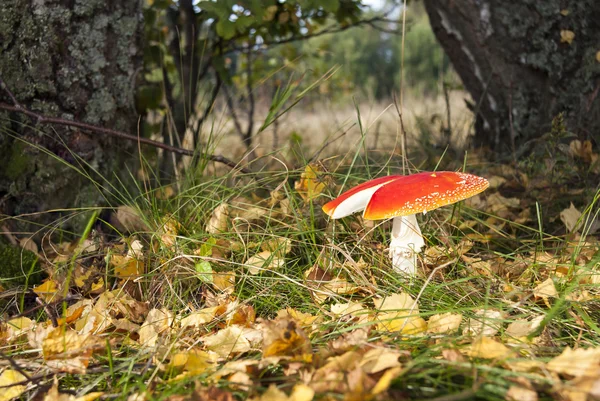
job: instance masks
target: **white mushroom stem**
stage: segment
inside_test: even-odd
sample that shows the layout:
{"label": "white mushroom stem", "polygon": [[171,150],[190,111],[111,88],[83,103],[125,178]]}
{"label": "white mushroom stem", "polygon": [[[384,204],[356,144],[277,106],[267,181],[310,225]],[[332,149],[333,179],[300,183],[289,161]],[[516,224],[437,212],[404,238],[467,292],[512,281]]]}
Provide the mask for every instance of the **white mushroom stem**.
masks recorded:
{"label": "white mushroom stem", "polygon": [[393,222],[390,247],[390,256],[393,268],[397,271],[409,275],[416,275],[417,255],[425,244],[422,234],[415,216],[413,215],[394,217]]}

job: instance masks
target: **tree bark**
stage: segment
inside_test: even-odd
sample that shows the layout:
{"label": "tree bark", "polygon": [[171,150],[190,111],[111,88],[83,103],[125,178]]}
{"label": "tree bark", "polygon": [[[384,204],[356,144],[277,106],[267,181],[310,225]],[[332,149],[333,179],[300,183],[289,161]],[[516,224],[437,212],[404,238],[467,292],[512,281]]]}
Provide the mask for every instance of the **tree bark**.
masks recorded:
{"label": "tree bark", "polygon": [[[1,0],[0,5],[0,75],[20,104],[42,115],[80,121],[135,134],[137,130],[137,118],[134,106],[135,81],[142,63],[142,0],[121,1],[77,0]],[[86,207],[105,203],[107,198],[117,191],[109,185],[133,172],[137,158],[131,155],[136,149],[135,145],[99,134],[61,126],[38,125],[24,114],[0,112],[0,214],[15,216],[26,214],[38,224],[47,224],[59,217],[54,213],[42,213],[57,209]],[[79,230],[88,216],[71,218],[64,227]],[[11,104],[11,100],[5,91],[0,91],[0,101]],[[30,230],[14,219],[12,230]]]}
{"label": "tree bark", "polygon": [[473,99],[477,117],[475,145],[488,147],[498,154],[518,153],[524,145],[550,131],[552,119],[563,112],[567,129],[579,135],[599,141],[600,129],[600,52],[600,3],[596,0],[521,0],[515,1],[493,0],[424,0],[433,30]]}

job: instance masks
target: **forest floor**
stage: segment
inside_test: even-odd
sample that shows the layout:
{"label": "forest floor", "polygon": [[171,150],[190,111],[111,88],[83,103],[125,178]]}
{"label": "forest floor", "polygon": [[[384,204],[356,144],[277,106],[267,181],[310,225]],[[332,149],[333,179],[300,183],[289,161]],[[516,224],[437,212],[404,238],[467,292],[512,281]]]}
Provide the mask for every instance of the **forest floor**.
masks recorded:
{"label": "forest floor", "polygon": [[[21,397],[52,400],[254,400],[258,401],[359,400],[590,400],[600,399],[600,322],[599,161],[591,143],[565,138],[562,132],[549,132],[544,146],[517,162],[490,162],[483,151],[463,153],[440,146],[446,116],[406,122],[418,135],[408,142],[408,158],[402,158],[396,111],[390,108],[390,122],[378,123],[379,109],[365,114],[366,124],[356,124],[357,132],[315,155],[327,142],[321,129],[333,138],[353,122],[343,114],[327,128],[298,128],[297,150],[287,145],[288,162],[274,163],[271,157],[260,172],[244,174],[236,170],[216,174],[204,163],[175,186],[146,191],[140,182],[140,196],[121,195],[129,201],[113,206],[111,219],[101,220],[98,209],[72,211],[90,215],[88,228],[71,241],[50,230],[40,243],[20,239],[21,248],[37,255],[39,263],[21,266],[26,282],[16,289],[5,288],[0,299],[5,317],[0,327],[0,401]],[[418,216],[426,242],[414,278],[394,272],[388,257],[390,223],[366,221],[359,214],[333,221],[323,213],[320,206],[355,185],[378,176],[423,171],[461,170],[488,178],[491,187],[471,199]],[[37,269],[46,277],[32,288],[28,280]],[[459,112],[454,114],[456,132],[466,132]],[[383,135],[375,146],[374,134]]]}

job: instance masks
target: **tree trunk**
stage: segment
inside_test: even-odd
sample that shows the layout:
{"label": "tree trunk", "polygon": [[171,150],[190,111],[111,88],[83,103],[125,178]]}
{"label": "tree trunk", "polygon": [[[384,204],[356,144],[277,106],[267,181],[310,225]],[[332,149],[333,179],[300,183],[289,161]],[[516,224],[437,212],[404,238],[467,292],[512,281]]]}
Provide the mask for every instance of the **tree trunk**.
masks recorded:
{"label": "tree trunk", "polygon": [[598,95],[600,87],[600,3],[596,0],[521,0],[515,1],[493,0],[424,0],[433,30],[473,99],[478,121],[476,125],[475,145],[489,147],[497,153],[518,152],[526,143],[550,131],[552,119],[563,112],[567,129],[581,136],[598,140],[600,133],[600,101]]}
{"label": "tree trunk", "polygon": [[[75,1],[71,0],[1,0],[0,5],[0,75],[19,103],[40,114],[88,123],[136,134],[137,118],[134,107],[135,81],[141,66],[142,0]],[[38,213],[58,209],[83,207],[106,203],[106,198],[116,191],[106,183],[116,183],[117,176],[126,177],[133,170],[137,157],[132,156],[135,145],[99,134],[57,125],[40,125],[23,114],[0,111],[0,214],[16,216],[26,214],[38,224],[46,224],[58,218],[56,213]],[[65,227],[79,230],[88,216],[80,216],[69,220]],[[11,100],[5,91],[0,90],[0,101],[10,104]],[[23,229],[15,218],[11,230]]]}

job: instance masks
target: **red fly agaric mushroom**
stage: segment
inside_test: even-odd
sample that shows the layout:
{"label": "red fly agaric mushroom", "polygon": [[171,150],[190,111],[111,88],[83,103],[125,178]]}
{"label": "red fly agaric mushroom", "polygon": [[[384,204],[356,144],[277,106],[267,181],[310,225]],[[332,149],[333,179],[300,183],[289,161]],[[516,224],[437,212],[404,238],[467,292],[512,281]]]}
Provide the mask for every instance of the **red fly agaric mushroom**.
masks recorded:
{"label": "red fly agaric mushroom", "polygon": [[363,217],[368,220],[376,220],[393,218],[393,223],[390,247],[390,256],[394,270],[411,275],[416,274],[416,256],[425,244],[415,216],[418,213],[425,213],[434,209],[460,201],[484,191],[490,185],[485,178],[465,173],[441,171],[442,172],[424,172],[406,176],[397,175],[378,178],[359,185],[345,192],[337,198],[323,205],[323,211],[335,220],[363,210]]}

